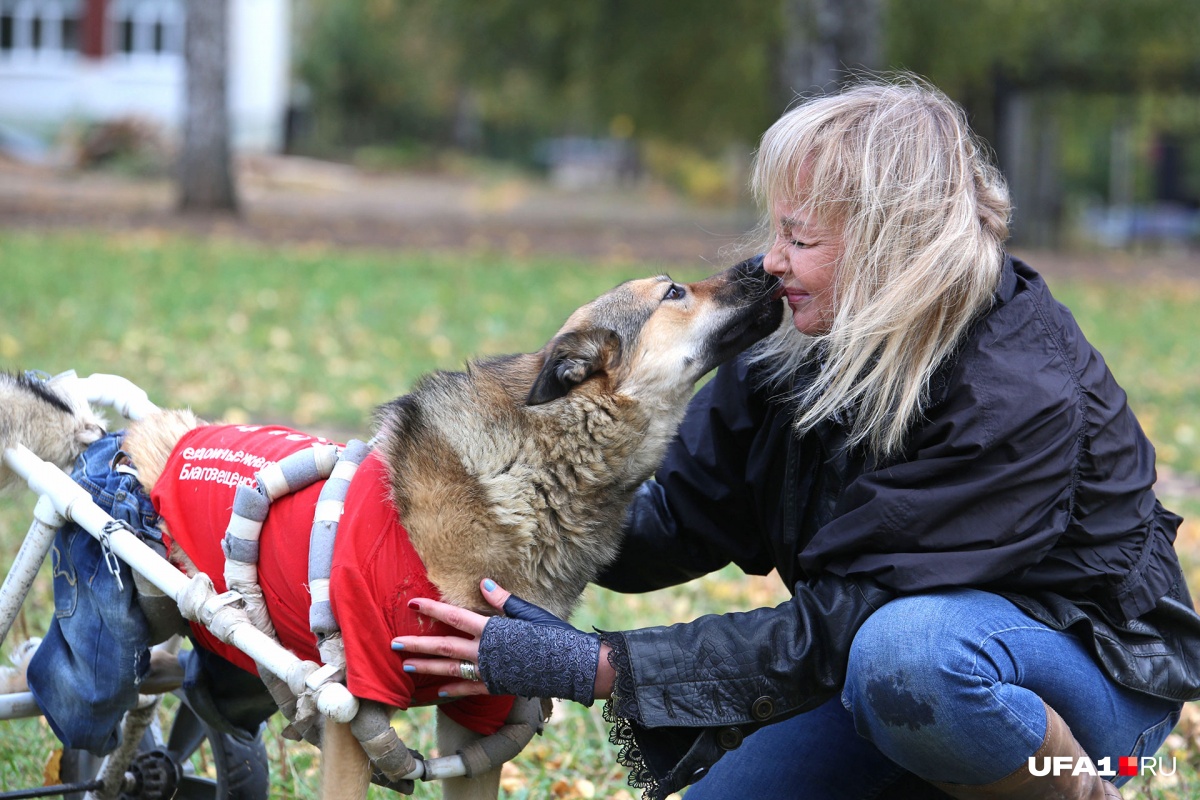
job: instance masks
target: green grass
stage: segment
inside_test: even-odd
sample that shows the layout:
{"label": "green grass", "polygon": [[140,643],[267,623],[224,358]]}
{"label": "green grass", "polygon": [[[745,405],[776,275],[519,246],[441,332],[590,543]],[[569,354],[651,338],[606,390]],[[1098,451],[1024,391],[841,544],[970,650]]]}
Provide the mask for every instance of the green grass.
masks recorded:
{"label": "green grass", "polygon": [[0,310],[6,325],[0,332],[0,366],[119,373],[141,384],[155,399],[189,406],[210,418],[244,415],[364,429],[373,406],[407,390],[416,376],[436,368],[460,368],[466,356],[538,349],[576,306],[622,280],[654,271],[653,267],[602,268],[563,261],[513,261],[502,258],[346,253],[324,248],[277,249],[138,234],[121,236],[57,235],[51,240],[35,235],[5,233],[0,241],[0,273],[6,277]]}
{"label": "green grass", "polygon": [[[52,235],[0,232],[0,368],[117,373],[136,381],[160,404],[188,405],[207,418],[287,421],[343,437],[368,433],[372,407],[405,391],[419,374],[435,368],[459,368],[468,356],[537,350],[575,307],[623,279],[663,271],[657,264],[614,267],[566,260],[337,250],[333,248],[264,246],[151,234],[56,233]],[[1053,286],[1105,355],[1158,448],[1161,463],[1181,472],[1200,474],[1197,402],[1200,391],[1200,287],[1174,284],[1116,285],[1077,281]],[[506,797],[632,797],[598,711],[568,704],[559,709],[546,735],[536,740],[505,772]],[[729,569],[687,586],[646,596],[626,597],[592,589],[575,620],[580,626],[616,629],[685,620],[700,614],[779,603],[787,594],[776,579],[746,578]],[[0,790],[40,783],[43,767],[56,743],[43,721],[6,722],[0,733]],[[283,740],[276,723],[268,735],[275,797],[313,797],[317,767],[313,749]],[[1144,785],[1126,797],[1200,797],[1195,733],[1183,727],[1168,747],[1180,760],[1181,785]],[[0,549],[9,561],[26,527],[33,500],[20,495],[0,500]],[[44,632],[50,601],[46,571],[13,634],[17,639]],[[408,745],[429,751],[428,710],[416,710],[396,722]],[[1195,574],[1200,535],[1193,522],[1180,539]],[[1200,500],[1182,498],[1184,512],[1200,514]],[[672,268],[674,277],[691,280],[701,275]],[[437,796],[428,786],[418,786],[417,797]]]}

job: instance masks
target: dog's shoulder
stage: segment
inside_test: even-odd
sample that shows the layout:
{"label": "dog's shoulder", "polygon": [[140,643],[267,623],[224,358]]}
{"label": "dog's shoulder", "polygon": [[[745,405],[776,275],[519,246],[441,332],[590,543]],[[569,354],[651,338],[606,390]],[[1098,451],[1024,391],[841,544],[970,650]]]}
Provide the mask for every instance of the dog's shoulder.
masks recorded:
{"label": "dog's shoulder", "polygon": [[159,411],[131,424],[123,442],[123,448],[129,455],[138,469],[139,480],[149,492],[157,482],[171,453],[181,438],[188,432],[204,424],[188,409],[172,409]]}
{"label": "dog's shoulder", "polygon": [[523,414],[524,401],[543,359],[537,354],[516,354],[472,361],[463,371],[439,371],[426,374],[417,382],[412,391],[379,407],[375,414],[375,424],[379,439],[392,447],[420,446],[423,441],[472,424],[479,419],[502,419],[515,423]]}

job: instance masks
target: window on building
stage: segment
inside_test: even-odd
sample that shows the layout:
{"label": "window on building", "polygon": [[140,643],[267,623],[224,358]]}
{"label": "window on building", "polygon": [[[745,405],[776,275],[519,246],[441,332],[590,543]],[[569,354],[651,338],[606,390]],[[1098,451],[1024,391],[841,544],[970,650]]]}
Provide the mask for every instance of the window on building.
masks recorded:
{"label": "window on building", "polygon": [[182,53],[183,33],[183,13],[182,0],[113,0],[109,7],[109,15],[115,51],[130,57],[175,55]]}
{"label": "window on building", "polygon": [[60,39],[63,52],[78,53],[81,49],[81,33],[82,23],[80,14],[64,15],[60,22]]}
{"label": "window on building", "polygon": [[134,23],[131,17],[122,20],[118,23],[119,31],[119,38],[118,51],[122,53],[129,54],[135,53],[134,36]]}
{"label": "window on building", "polygon": [[79,33],[83,0],[0,0],[0,57],[33,56],[51,58],[77,54],[80,46]]}
{"label": "window on building", "polygon": [[14,47],[14,30],[15,22],[13,14],[11,10],[4,8],[0,13],[0,53],[8,53],[12,51]]}

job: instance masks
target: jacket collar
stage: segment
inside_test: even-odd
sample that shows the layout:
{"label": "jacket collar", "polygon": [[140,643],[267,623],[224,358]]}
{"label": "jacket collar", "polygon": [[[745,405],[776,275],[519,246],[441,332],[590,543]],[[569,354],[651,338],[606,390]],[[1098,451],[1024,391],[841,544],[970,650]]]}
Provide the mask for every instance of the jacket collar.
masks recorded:
{"label": "jacket collar", "polygon": [[1017,277],[1015,267],[1015,261],[1011,255],[1005,254],[1004,261],[1001,272],[1000,280],[995,293],[997,301],[1001,304],[1009,302],[1015,295],[1017,288]]}
{"label": "jacket collar", "polygon": [[[995,307],[1005,305],[1013,299],[1018,289],[1017,265],[1025,266],[1006,252],[1003,262],[999,281],[994,294],[995,301],[992,308],[981,314],[975,321],[963,340],[970,338],[977,326],[983,322]],[[957,358],[952,356],[946,359],[935,371],[930,381],[929,404],[934,406],[945,400],[951,380],[952,374],[957,365]]]}

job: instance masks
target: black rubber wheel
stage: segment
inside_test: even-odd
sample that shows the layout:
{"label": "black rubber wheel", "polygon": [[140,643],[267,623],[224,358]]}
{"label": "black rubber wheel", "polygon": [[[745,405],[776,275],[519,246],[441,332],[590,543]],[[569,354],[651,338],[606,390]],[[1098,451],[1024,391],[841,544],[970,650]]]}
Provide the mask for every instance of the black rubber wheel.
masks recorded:
{"label": "black rubber wheel", "polygon": [[[269,774],[266,750],[262,737],[263,726],[256,735],[220,733],[198,716],[182,693],[176,693],[178,700],[164,742],[157,726],[148,728],[138,749],[140,754],[160,750],[175,768],[179,777],[176,798],[184,800],[266,800],[269,793]],[[98,772],[102,759],[85,751],[64,750],[60,767],[60,780],[64,783],[91,781]],[[196,774],[190,759],[206,741],[209,744],[217,778]],[[157,800],[156,792],[139,792],[132,794],[122,794],[123,800]],[[82,794],[68,794],[66,800],[82,800]]]}

